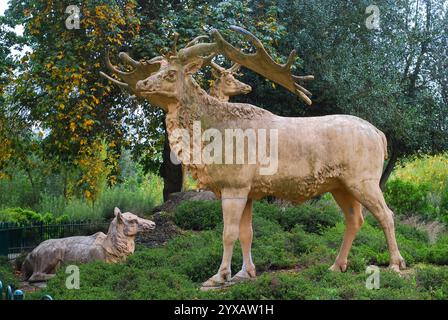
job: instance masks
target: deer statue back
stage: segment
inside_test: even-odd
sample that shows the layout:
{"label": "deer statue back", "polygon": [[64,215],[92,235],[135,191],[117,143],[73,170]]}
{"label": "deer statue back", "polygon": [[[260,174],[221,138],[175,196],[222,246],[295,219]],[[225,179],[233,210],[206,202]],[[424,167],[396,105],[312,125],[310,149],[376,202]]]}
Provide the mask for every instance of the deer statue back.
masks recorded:
{"label": "deer statue back", "polygon": [[[275,63],[257,38],[243,28],[231,27],[251,40],[257,53],[245,54],[224,40],[217,30],[212,30],[213,42],[200,44],[196,38],[170,57],[167,63],[160,63],[158,57],[148,62],[136,62],[124,53],[120,54],[122,59],[135,67],[134,71],[125,73],[112,66],[111,70],[122,80],[108,78],[167,112],[166,122],[171,148],[191,171],[201,188],[212,190],[222,202],[224,226],[223,235],[223,255],[221,265],[217,273],[202,284],[204,289],[211,288],[256,277],[256,271],[251,255],[252,237],[252,205],[254,200],[269,196],[286,199],[298,203],[327,192],[331,193],[344,214],[346,221],[346,229],[338,256],[330,269],[336,271],[346,271],[348,254],[357,232],[363,223],[362,206],[366,207],[377,219],[384,231],[390,254],[390,267],[397,272],[406,265],[399,251],[395,237],[393,213],[387,206],[379,186],[384,161],[387,156],[387,142],[383,133],[365,120],[350,115],[334,115],[318,117],[296,118],[281,117],[251,104],[223,102],[207,94],[192,77],[211,56],[218,53],[281,85],[297,95],[307,104],[311,104],[310,92],[296,82],[312,80],[313,76],[295,76],[291,74],[291,67],[295,59],[295,52],[291,53],[286,64]],[[239,237],[244,261],[242,267],[235,276],[231,278],[231,261],[234,244]],[[203,137],[195,138],[195,133],[203,131]]]}

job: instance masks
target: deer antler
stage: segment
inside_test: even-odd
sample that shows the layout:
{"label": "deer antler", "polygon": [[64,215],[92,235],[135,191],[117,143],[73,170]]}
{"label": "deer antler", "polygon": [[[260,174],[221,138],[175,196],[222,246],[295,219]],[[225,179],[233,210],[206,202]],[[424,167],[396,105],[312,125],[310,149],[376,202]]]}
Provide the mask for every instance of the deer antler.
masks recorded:
{"label": "deer antler", "polygon": [[228,70],[233,74],[237,73],[241,67],[241,64],[237,63],[234,63]]}
{"label": "deer antler", "polygon": [[248,31],[240,27],[234,26],[229,27],[235,31],[242,33],[254,46],[256,49],[256,53],[250,54],[246,54],[237,49],[225,40],[217,30],[213,29],[211,33],[221,53],[225,55],[229,59],[240,64],[265,77],[281,85],[297,95],[310,106],[312,102],[308,96],[313,95],[307,90],[295,82],[295,80],[312,80],[314,76],[303,76],[305,77],[293,76],[291,73],[291,67],[295,60],[297,55],[295,49],[291,52],[286,63],[284,64],[277,64],[267,52],[260,40]]}
{"label": "deer antler", "polygon": [[148,61],[143,60],[141,61],[136,61],[132,59],[129,55],[123,52],[119,54],[120,59],[125,63],[133,67],[134,71],[126,72],[120,70],[111,63],[109,56],[109,52],[107,50],[106,55],[106,64],[109,69],[123,81],[119,81],[104,73],[100,71],[100,75],[113,82],[123,88],[128,90],[135,91],[135,87],[137,82],[144,79],[148,77],[153,73],[158,71],[162,65],[166,62],[162,56],[156,57]]}

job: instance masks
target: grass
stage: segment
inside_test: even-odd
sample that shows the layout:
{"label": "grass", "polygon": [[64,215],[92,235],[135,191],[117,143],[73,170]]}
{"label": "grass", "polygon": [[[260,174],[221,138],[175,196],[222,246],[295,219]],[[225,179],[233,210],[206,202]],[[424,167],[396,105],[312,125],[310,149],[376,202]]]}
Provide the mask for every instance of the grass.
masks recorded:
{"label": "grass", "polygon": [[[141,216],[148,215],[153,207],[162,202],[162,195],[163,183],[160,177],[153,175],[148,175],[144,180],[137,183],[125,183],[103,190],[98,199],[94,202],[87,201],[84,199],[75,198],[71,199],[66,199],[62,196],[40,195],[40,199],[36,205],[31,208],[41,214],[50,213],[56,218],[64,216],[65,220],[83,220],[100,221],[110,219],[113,215],[113,211],[114,207],[118,207],[124,212],[128,211]],[[8,207],[3,210],[8,210]]]}
{"label": "grass", "polygon": [[[291,227],[280,224],[275,215],[267,215],[271,206],[262,202],[255,205],[253,257],[259,275],[256,281],[235,285],[221,292],[199,292],[200,284],[217,271],[221,259],[222,249],[221,239],[222,223],[210,230],[196,231],[191,230],[169,241],[165,247],[151,249],[139,246],[134,254],[125,262],[113,265],[97,262],[80,266],[81,290],[69,290],[65,288],[66,275],[63,269],[48,284],[48,288],[39,294],[49,293],[57,299],[448,299],[448,237],[440,236],[435,243],[430,243],[426,232],[397,222],[397,238],[402,254],[407,260],[409,271],[404,278],[387,269],[388,253],[383,233],[374,219],[368,216],[353,246],[349,259],[349,267],[346,273],[332,273],[327,270],[334,260],[342,239],[345,224],[340,220],[331,225],[317,228],[321,222],[317,221],[313,226],[308,218]],[[365,286],[367,276],[365,270],[369,264],[379,265],[381,269],[379,290],[368,290]],[[238,243],[235,248],[232,269],[234,273],[240,269],[242,260]],[[198,202],[189,204],[201,208],[204,204]],[[330,209],[327,202],[316,205]]]}

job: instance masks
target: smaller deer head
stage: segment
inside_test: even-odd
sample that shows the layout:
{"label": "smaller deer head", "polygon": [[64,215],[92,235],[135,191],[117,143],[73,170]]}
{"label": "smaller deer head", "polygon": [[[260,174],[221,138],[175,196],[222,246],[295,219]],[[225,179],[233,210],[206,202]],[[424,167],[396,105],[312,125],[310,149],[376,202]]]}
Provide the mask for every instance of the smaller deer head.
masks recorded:
{"label": "smaller deer head", "polygon": [[135,236],[138,232],[152,230],[155,228],[155,223],[152,221],[140,218],[137,216],[129,212],[121,213],[120,209],[116,207],[114,211],[115,218],[118,225],[122,225],[125,236]]}
{"label": "smaller deer head", "polygon": [[223,101],[228,101],[230,97],[242,94],[249,94],[252,90],[251,86],[244,83],[236,79],[235,76],[237,75],[241,65],[236,63],[232,65],[232,67],[228,69],[223,68],[214,62],[210,60],[208,64],[212,67],[212,73],[215,79],[214,83],[210,89],[210,95],[211,95]]}

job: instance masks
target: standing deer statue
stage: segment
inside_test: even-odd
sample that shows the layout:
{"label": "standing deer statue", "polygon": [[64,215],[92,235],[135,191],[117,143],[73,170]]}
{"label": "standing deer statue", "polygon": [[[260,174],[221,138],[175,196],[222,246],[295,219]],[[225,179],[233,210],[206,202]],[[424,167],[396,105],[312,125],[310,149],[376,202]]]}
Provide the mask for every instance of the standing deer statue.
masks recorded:
{"label": "standing deer statue", "polygon": [[235,78],[241,66],[241,65],[236,63],[232,65],[229,69],[225,69],[214,62],[210,60],[210,65],[212,68],[212,73],[215,79],[212,85],[209,90],[209,95],[210,95],[224,102],[228,102],[230,97],[243,94],[249,94],[252,90],[251,86],[244,83],[240,81]]}
{"label": "standing deer statue", "polygon": [[[213,43],[199,43],[195,39],[165,61],[159,57],[146,61],[135,62],[126,53],[120,53],[121,59],[135,68],[132,72],[122,72],[108,62],[109,67],[120,80],[104,75],[122,87],[145,99],[167,112],[166,123],[171,147],[189,168],[201,187],[213,191],[222,202],[224,226],[223,233],[223,257],[218,273],[203,283],[203,288],[219,287],[226,284],[256,277],[256,271],[251,255],[253,233],[252,226],[252,205],[254,200],[269,196],[286,199],[296,204],[330,191],[346,218],[346,228],[342,244],[331,270],[336,271],[345,271],[347,267],[347,258],[353,241],[363,222],[362,204],[376,217],[384,231],[390,254],[390,268],[397,271],[405,267],[405,262],[399,251],[395,237],[393,213],[388,207],[379,186],[384,161],[387,157],[387,142],[383,133],[366,121],[350,115],[332,115],[319,117],[295,118],[281,117],[261,108],[248,104],[223,102],[207,94],[192,77],[212,55],[220,54],[281,85],[300,97],[306,104],[311,104],[311,93],[296,82],[310,80],[313,76],[296,76],[291,74],[291,68],[296,56],[295,51],[291,52],[286,64],[277,64],[269,55],[261,43],[254,35],[239,27],[231,26],[233,30],[242,33],[254,46],[257,52],[250,54],[243,53],[225,40],[217,30],[212,30]],[[179,147],[179,139],[175,131],[182,128],[194,136],[194,126],[198,121],[204,129],[213,128],[221,133],[230,128],[277,132],[277,140],[271,139],[266,147],[277,160],[277,170],[270,174],[263,171],[266,162],[259,159],[254,163],[208,163],[189,161],[183,149]],[[231,274],[231,260],[235,241],[239,238],[244,261],[241,269],[232,279]],[[189,140],[191,150],[203,146],[195,138]],[[236,147],[232,144],[232,155],[238,155]],[[277,151],[271,147],[277,144]]]}

